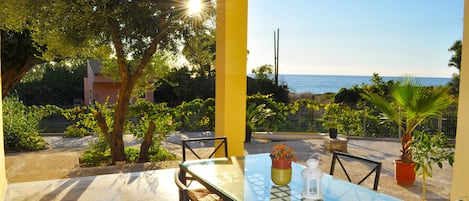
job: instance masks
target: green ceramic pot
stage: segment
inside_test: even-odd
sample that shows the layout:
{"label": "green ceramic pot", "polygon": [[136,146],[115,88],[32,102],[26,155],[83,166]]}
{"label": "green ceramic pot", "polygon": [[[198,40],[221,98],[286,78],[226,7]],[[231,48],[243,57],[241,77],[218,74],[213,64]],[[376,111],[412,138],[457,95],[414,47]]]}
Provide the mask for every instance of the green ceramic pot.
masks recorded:
{"label": "green ceramic pot", "polygon": [[277,185],[285,185],[289,184],[291,180],[292,170],[291,168],[284,169],[274,168],[272,166],[271,171],[271,178],[274,184],[275,183]]}

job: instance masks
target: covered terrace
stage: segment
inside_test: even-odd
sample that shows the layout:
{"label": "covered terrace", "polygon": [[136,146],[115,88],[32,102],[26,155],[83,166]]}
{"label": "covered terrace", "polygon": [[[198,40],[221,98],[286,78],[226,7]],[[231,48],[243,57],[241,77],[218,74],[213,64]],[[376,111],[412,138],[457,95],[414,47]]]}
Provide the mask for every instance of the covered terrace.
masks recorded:
{"label": "covered terrace", "polygon": [[[243,142],[245,128],[246,72],[247,37],[247,20],[248,0],[218,0],[217,7],[217,66],[216,93],[216,136],[226,136],[230,139],[228,144],[231,156],[244,155],[245,147]],[[7,200],[25,200],[21,197],[9,197],[6,192],[16,191],[20,193],[34,193],[32,199],[39,200],[75,200],[82,196],[84,200],[92,200],[89,196],[97,197],[101,200],[176,200],[176,191],[171,190],[173,183],[172,176],[167,177],[171,170],[165,170],[91,177],[49,181],[43,181],[38,183],[8,184],[5,169],[5,156],[3,146],[3,137],[0,137],[0,196]],[[450,200],[469,200],[469,173],[466,169],[469,165],[469,146],[464,145],[469,139],[469,135],[463,134],[469,132],[469,113],[464,112],[469,110],[469,53],[464,54],[464,50],[469,51],[469,43],[463,43],[463,53],[461,75],[458,120],[458,127],[456,139],[456,148],[455,163],[453,169],[453,176],[451,181]],[[469,21],[464,21],[464,39],[469,38]],[[465,1],[465,18],[469,20],[469,3]],[[383,184],[380,189],[393,191],[392,187]],[[438,186],[438,188],[446,189],[450,186]],[[128,195],[136,195],[136,197],[125,197]]]}

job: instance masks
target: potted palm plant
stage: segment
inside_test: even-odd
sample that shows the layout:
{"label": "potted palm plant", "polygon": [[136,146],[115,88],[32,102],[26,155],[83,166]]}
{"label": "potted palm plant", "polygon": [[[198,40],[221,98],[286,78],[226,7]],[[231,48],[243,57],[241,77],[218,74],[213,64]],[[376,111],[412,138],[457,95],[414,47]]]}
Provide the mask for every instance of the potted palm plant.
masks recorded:
{"label": "potted palm plant", "polygon": [[251,103],[247,108],[246,113],[246,125],[245,142],[251,142],[251,132],[255,130],[256,126],[260,125],[266,121],[266,119],[276,114],[272,109],[268,108],[266,108],[266,104],[264,104],[256,105],[255,103]]}
{"label": "potted palm plant", "polygon": [[433,116],[437,116],[452,103],[452,99],[449,93],[448,87],[440,87],[430,88],[422,86],[414,79],[408,78],[401,83],[393,87],[390,92],[390,99],[388,100],[375,93],[369,92],[363,93],[361,96],[367,100],[384,113],[384,114],[390,121],[395,122],[403,133],[400,137],[401,147],[401,154],[400,159],[395,160],[395,176],[398,184],[404,186],[413,184],[415,180],[415,167],[416,165],[412,159],[411,147],[413,138],[412,135],[415,129],[428,118]]}

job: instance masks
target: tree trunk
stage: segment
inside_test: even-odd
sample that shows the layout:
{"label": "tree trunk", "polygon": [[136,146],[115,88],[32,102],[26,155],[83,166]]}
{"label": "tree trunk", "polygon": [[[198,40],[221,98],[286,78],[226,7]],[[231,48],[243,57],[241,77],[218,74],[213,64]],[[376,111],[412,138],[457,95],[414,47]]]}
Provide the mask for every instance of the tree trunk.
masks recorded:
{"label": "tree trunk", "polygon": [[[111,141],[110,145],[113,162],[117,161],[126,160],[126,157],[124,149],[123,136],[125,120],[129,111],[129,103],[133,89],[136,84],[138,79],[143,76],[143,71],[150,61],[156,50],[160,41],[166,36],[167,32],[163,31],[158,33],[153,37],[151,42],[148,47],[143,53],[140,63],[134,71],[125,60],[127,56],[124,50],[125,45],[122,42],[123,40],[120,29],[120,23],[114,19],[109,19],[109,24],[111,38],[115,51],[117,59],[117,64],[119,71],[120,79],[120,86],[115,114],[115,119],[112,132],[111,133]],[[162,25],[160,26],[165,27],[164,21]]]}
{"label": "tree trunk", "polygon": [[2,35],[1,40],[1,46],[0,46],[3,50],[7,50],[0,54],[3,59],[1,68],[2,88],[2,97],[4,98],[15,85],[23,78],[25,74],[37,64],[41,61],[36,55],[40,55],[40,54],[33,45],[31,38],[28,31],[19,32],[9,31],[1,31],[0,34]]}
{"label": "tree trunk", "polygon": [[133,86],[131,86],[131,83],[126,80],[122,80],[117,104],[115,114],[115,119],[112,132],[111,133],[111,144],[110,142],[111,153],[113,164],[117,161],[126,161],[126,154],[125,156],[123,137],[125,121],[129,110],[129,103]]}
{"label": "tree trunk", "polygon": [[401,139],[401,144],[402,148],[401,153],[402,151],[401,159],[403,162],[410,163],[412,162],[412,156],[410,148],[411,144],[412,138],[411,134],[406,132],[402,135],[400,141]]}
{"label": "tree trunk", "polygon": [[156,127],[155,123],[152,121],[151,120],[149,127],[141,145],[140,152],[139,161],[137,162],[141,163],[149,161],[149,149],[152,145],[153,143],[152,138],[153,140],[153,135],[155,131]]}

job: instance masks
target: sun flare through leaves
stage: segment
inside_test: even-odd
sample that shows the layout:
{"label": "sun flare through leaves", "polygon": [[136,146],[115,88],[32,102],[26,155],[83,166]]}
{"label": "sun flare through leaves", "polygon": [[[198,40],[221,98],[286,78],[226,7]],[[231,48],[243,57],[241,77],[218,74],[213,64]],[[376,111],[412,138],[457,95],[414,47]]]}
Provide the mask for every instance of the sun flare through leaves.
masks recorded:
{"label": "sun flare through leaves", "polygon": [[187,2],[188,14],[191,16],[200,14],[203,8],[203,5],[201,0],[188,0]]}

